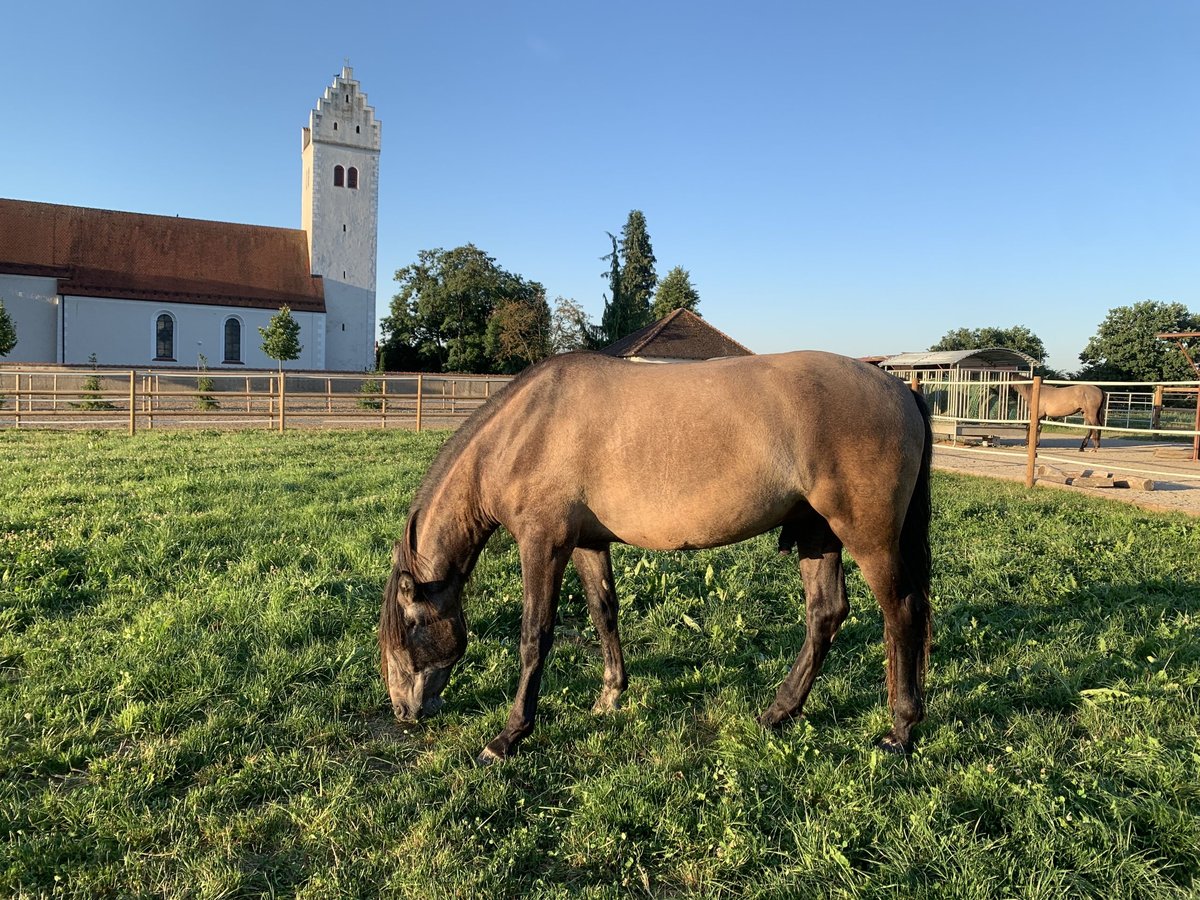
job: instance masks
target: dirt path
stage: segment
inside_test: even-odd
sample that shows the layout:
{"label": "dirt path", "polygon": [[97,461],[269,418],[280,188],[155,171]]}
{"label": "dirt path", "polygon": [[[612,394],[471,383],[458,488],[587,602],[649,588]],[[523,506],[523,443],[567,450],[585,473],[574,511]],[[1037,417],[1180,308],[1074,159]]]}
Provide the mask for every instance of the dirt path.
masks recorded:
{"label": "dirt path", "polygon": [[[1078,438],[1045,434],[1039,443],[1038,464],[1050,466],[1065,472],[1093,469],[1113,473],[1117,477],[1126,476],[1154,480],[1154,491],[1069,486],[1043,481],[1039,485],[1129,503],[1152,510],[1178,512],[1200,517],[1200,463],[1179,456],[1191,447],[1187,445],[1125,440],[1105,440],[1100,452],[1078,452]],[[994,448],[955,446],[946,443],[935,445],[933,463],[935,469],[1023,482],[1025,477],[1027,452],[1023,445]]]}

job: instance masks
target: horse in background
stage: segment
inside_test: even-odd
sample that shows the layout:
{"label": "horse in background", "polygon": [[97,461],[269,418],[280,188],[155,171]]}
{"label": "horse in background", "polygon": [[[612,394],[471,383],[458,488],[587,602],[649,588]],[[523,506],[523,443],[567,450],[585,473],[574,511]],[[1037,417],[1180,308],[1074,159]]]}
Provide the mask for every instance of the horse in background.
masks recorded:
{"label": "horse in background", "polygon": [[[1094,451],[1100,450],[1101,433],[1099,429],[1104,423],[1103,411],[1105,394],[1098,386],[1085,384],[1062,386],[1051,386],[1042,384],[1039,394],[1039,408],[1037,416],[1039,424],[1042,418],[1061,418],[1078,413],[1082,413],[1086,424],[1094,427],[1086,433],[1078,451],[1083,452],[1090,438],[1094,443]],[[1032,387],[1030,383],[1011,382],[1010,386],[1014,388],[1028,404],[1031,400]]]}

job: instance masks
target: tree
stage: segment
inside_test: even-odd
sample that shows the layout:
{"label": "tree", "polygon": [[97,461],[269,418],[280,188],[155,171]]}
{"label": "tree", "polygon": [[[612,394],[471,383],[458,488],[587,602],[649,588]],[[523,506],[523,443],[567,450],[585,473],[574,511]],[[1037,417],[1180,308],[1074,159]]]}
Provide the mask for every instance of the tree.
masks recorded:
{"label": "tree", "polygon": [[596,350],[606,345],[602,329],[591,322],[582,306],[575,301],[559,296],[556,300],[551,319],[551,341],[553,352],[559,353],[577,350]]}
{"label": "tree", "polygon": [[2,299],[0,299],[0,356],[5,356],[13,350],[17,343],[17,338],[14,324],[10,315],[5,308]]}
{"label": "tree", "polygon": [[[440,248],[420,251],[417,262],[396,271],[395,278],[401,288],[392,300],[389,315],[382,320],[381,364],[388,370],[491,372],[509,371],[530,353],[537,355],[535,332],[542,327],[549,347],[549,310],[542,285],[501,269],[491,257],[471,243],[448,251]],[[505,310],[495,325],[491,321],[501,309]]]}
{"label": "tree", "polygon": [[259,327],[258,330],[263,339],[261,347],[267,357],[278,361],[280,374],[282,375],[283,362],[298,359],[303,348],[299,340],[300,325],[292,316],[288,305],[282,305],[277,314],[272,317],[266,328]]}
{"label": "tree", "polygon": [[631,333],[641,326],[631,325],[634,320],[623,290],[620,256],[617,239],[612,233],[607,233],[612,245],[611,253],[600,258],[611,263],[607,274],[611,298],[606,296],[600,329],[604,343],[610,344]]}
{"label": "tree", "polygon": [[1089,380],[1140,381],[1166,381],[1195,379],[1195,373],[1181,353],[1169,343],[1156,338],[1158,333],[1200,331],[1200,317],[1192,314],[1183,304],[1146,300],[1131,305],[1110,309],[1106,317],[1079,356],[1084,366],[1078,377]]}
{"label": "tree", "polygon": [[541,284],[531,283],[537,289],[524,296],[507,298],[501,301],[489,320],[486,343],[495,371],[514,373],[552,354],[551,315]]}
{"label": "tree", "polygon": [[991,326],[978,329],[961,328],[949,331],[935,344],[928,349],[932,351],[959,350],[999,347],[1020,351],[1034,358],[1040,364],[1044,363],[1047,354],[1042,340],[1025,326],[1016,325],[1009,328]]}
{"label": "tree", "polygon": [[699,295],[690,280],[690,273],[680,266],[674,266],[658,284],[652,311],[652,319],[659,320],[677,309],[684,308],[698,314],[697,309],[700,300]]}
{"label": "tree", "polygon": [[622,293],[629,312],[630,323],[629,334],[653,322],[651,315],[651,303],[657,281],[655,268],[656,259],[653,252],[644,214],[639,210],[631,210],[621,233],[620,255],[623,263],[621,277]]}

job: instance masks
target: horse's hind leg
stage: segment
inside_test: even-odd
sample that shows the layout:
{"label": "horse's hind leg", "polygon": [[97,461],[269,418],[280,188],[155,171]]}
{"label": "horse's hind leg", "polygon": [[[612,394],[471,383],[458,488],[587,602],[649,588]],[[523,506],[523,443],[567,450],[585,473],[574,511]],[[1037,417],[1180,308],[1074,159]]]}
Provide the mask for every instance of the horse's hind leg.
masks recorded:
{"label": "horse's hind leg", "polygon": [[931,627],[931,611],[928,601],[921,591],[911,587],[904,576],[899,554],[895,548],[855,555],[865,579],[878,601],[883,613],[887,662],[887,678],[889,701],[893,716],[893,728],[879,742],[881,749],[904,753],[911,747],[913,727],[924,718],[924,682]]}
{"label": "horse's hind leg", "polygon": [[799,535],[800,565],[805,590],[807,631],[804,645],[789,673],[779,688],[773,702],[759,718],[761,724],[774,728],[800,713],[818,675],[835,636],[849,611],[841,552],[841,544],[829,529],[827,524],[821,519],[819,531],[815,536]]}
{"label": "horse's hind leg", "polygon": [[590,616],[599,638],[602,653],[604,669],[602,690],[593,708],[594,712],[615,711],[628,682],[618,630],[618,607],[609,549],[593,550],[578,548],[572,553],[572,560],[579,575],[585,591]]}

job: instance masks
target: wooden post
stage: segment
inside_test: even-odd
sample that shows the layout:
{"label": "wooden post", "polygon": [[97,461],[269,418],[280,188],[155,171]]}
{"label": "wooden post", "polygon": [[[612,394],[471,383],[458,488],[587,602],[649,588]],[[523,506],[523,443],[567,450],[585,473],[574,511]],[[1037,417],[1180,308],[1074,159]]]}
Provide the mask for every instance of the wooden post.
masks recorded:
{"label": "wooden post", "polygon": [[14,427],[19,429],[21,424],[20,408],[21,410],[20,400],[21,380],[19,372],[14,374],[15,383],[14,390]]}
{"label": "wooden post", "polygon": [[416,408],[416,413],[415,430],[420,433],[422,426],[422,413],[423,391],[423,375],[418,372],[417,379]]}
{"label": "wooden post", "polygon": [[281,371],[279,377],[279,395],[278,400],[279,404],[278,417],[278,429],[279,433],[283,433],[285,426],[285,377]]}
{"label": "wooden post", "polygon": [[332,412],[332,396],[331,379],[327,377],[326,380],[326,412]]}
{"label": "wooden post", "polygon": [[386,377],[381,380],[381,408],[382,414],[381,427],[386,429],[387,425],[387,382]]}
{"label": "wooden post", "polygon": [[249,376],[245,376],[246,409],[247,413],[251,413],[252,409],[251,406],[252,402],[251,393],[251,380]]}
{"label": "wooden post", "polygon": [[1161,421],[1161,414],[1164,398],[1164,389],[1163,385],[1157,385],[1155,388],[1152,405],[1151,422],[1151,428],[1156,430],[1160,427]]}
{"label": "wooden post", "polygon": [[129,376],[129,421],[128,432],[131,437],[136,433],[136,371],[130,369]]}
{"label": "wooden post", "polygon": [[1198,389],[1196,394],[1197,400],[1194,429],[1197,433],[1193,436],[1193,448],[1192,461],[1200,460],[1200,389]]}
{"label": "wooden post", "polygon": [[1034,485],[1037,448],[1039,440],[1039,427],[1040,417],[1038,413],[1040,406],[1040,393],[1042,381],[1042,376],[1034,376],[1029,404],[1030,410],[1030,419],[1027,443],[1027,465],[1025,483],[1030,489]]}

